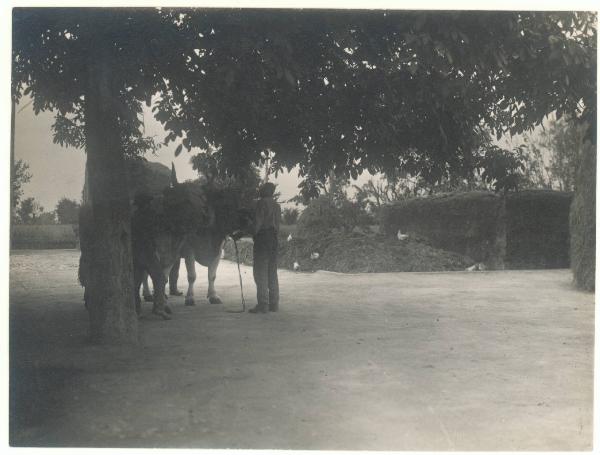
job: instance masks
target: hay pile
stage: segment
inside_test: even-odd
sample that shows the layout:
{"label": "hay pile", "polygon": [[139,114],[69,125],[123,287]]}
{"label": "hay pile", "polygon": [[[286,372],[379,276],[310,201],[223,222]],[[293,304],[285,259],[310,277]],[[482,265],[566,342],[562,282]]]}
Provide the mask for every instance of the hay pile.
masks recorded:
{"label": "hay pile", "polygon": [[[289,243],[283,235],[279,239],[279,267],[293,270],[293,262],[298,262],[301,271],[310,271],[323,270],[346,273],[407,272],[452,271],[463,270],[475,262],[471,259],[459,254],[434,248],[426,240],[412,237],[402,241],[378,234],[359,232],[347,233],[339,232],[321,236],[315,236],[308,238],[293,238]],[[252,242],[238,242],[241,263],[252,265]],[[225,259],[235,260],[235,253],[233,243],[230,239],[225,245]],[[311,259],[311,253],[318,253],[318,259]]]}

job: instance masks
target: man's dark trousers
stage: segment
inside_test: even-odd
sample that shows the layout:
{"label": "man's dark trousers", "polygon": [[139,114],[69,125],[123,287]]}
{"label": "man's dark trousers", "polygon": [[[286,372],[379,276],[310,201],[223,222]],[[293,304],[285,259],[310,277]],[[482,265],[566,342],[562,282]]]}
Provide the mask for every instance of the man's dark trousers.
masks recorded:
{"label": "man's dark trousers", "polygon": [[277,271],[277,261],[278,243],[277,234],[274,229],[264,229],[254,236],[253,257],[253,274],[257,289],[257,297],[258,307],[265,310],[267,307],[272,311],[277,311],[279,303],[279,291]]}

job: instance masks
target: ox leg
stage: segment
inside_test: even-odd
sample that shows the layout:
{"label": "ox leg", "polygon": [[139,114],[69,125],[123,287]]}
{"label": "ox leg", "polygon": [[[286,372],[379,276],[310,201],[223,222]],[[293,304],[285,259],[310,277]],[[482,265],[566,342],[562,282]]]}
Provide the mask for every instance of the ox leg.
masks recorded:
{"label": "ox leg", "polygon": [[166,320],[171,319],[166,309],[165,297],[166,277],[165,272],[158,267],[153,267],[149,272],[153,282],[154,286],[154,298],[153,313],[158,315]]}
{"label": "ox leg", "polygon": [[195,305],[194,296],[194,291],[193,289],[196,278],[195,265],[195,257],[193,252],[185,256],[185,263],[187,272],[188,286],[188,290],[185,299],[185,306],[191,306]]}
{"label": "ox leg", "polygon": [[183,293],[179,291],[177,287],[181,260],[177,259],[171,270],[169,274],[169,294],[175,296],[181,296]]}
{"label": "ox leg", "polygon": [[148,273],[145,271],[143,272],[142,273],[142,277],[143,295],[144,301],[151,302],[153,301],[153,297],[149,287],[149,285],[148,281],[149,277]]}
{"label": "ox leg", "polygon": [[163,273],[165,282],[165,292],[164,297],[165,301],[164,308],[166,313],[168,314],[172,314],[172,311],[170,306],[168,302],[168,297],[166,293],[166,284],[168,281],[170,273],[172,268],[171,267],[163,269]]}
{"label": "ox leg", "polygon": [[220,262],[220,248],[218,253],[215,258],[209,265],[208,268],[208,290],[207,297],[210,304],[221,304],[222,302],[220,298],[217,294],[215,288],[215,284],[217,269]]}
{"label": "ox leg", "polygon": [[138,317],[141,315],[142,307],[141,309],[140,287],[145,280],[147,280],[148,274],[140,269],[134,267],[134,286],[135,306]]}

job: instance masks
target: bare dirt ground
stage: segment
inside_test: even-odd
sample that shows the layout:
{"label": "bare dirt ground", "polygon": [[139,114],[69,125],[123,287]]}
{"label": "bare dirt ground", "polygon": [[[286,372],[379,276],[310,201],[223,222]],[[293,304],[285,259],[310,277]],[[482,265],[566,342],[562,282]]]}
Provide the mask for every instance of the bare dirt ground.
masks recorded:
{"label": "bare dirt ground", "polygon": [[[140,321],[141,343],[138,347],[110,348],[86,344],[87,318],[76,276],[78,251],[14,251],[10,257],[11,419],[11,444],[22,446],[154,447],[398,450],[591,450],[592,444],[594,297],[573,290],[568,270],[470,273],[403,273],[344,275],[321,272],[303,275],[281,270],[282,311],[265,315],[230,313],[241,308],[237,271],[234,263],[222,263],[216,285],[226,304],[185,307],[181,296],[171,300],[176,314],[172,321],[154,320],[146,303],[144,319]],[[245,293],[250,305],[255,301],[251,270],[243,266]],[[197,296],[206,291],[205,270],[198,266]]]}

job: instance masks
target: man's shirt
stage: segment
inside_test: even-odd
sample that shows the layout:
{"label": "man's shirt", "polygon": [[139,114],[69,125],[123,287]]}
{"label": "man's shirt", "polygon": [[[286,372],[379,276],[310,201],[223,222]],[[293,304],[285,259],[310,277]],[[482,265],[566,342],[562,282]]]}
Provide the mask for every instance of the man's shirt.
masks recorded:
{"label": "man's shirt", "polygon": [[255,234],[266,229],[273,228],[277,233],[279,230],[280,221],[281,215],[281,209],[279,204],[271,197],[265,197],[258,200],[255,213]]}

